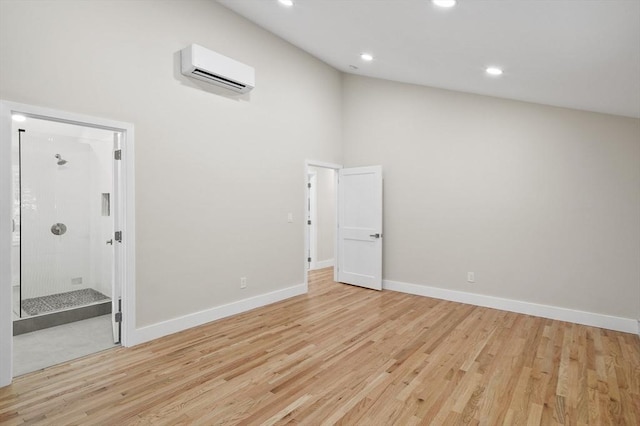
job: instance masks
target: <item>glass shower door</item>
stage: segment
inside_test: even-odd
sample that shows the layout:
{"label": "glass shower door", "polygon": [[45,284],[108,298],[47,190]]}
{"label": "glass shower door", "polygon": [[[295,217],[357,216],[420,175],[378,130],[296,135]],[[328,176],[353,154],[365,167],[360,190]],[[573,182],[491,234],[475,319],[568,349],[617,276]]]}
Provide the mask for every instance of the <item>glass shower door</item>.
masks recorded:
{"label": "glass shower door", "polygon": [[[113,231],[113,218],[110,205],[113,189],[111,155],[112,143],[88,138],[84,127],[33,119],[29,119],[29,126],[19,132],[18,148],[19,166],[18,190],[19,204],[19,260],[20,264],[18,317],[25,318],[64,312],[78,319],[87,317],[87,312],[73,313],[77,309],[92,306],[101,307],[93,316],[109,313],[112,288],[113,252],[104,246]],[[55,319],[52,325],[71,321]],[[105,131],[111,139],[114,133]]]}

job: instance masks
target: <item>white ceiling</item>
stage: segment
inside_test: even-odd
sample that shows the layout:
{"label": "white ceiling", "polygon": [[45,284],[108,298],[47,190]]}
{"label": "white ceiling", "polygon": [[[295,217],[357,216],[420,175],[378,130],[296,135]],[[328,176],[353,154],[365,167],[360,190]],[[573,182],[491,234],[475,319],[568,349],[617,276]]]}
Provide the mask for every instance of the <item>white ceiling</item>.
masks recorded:
{"label": "white ceiling", "polygon": [[[366,76],[492,96],[640,118],[640,0],[461,0],[453,9],[440,9],[428,0],[294,0],[294,7],[286,8],[274,0],[217,0],[223,5],[342,71]],[[497,78],[486,75],[484,69],[492,65],[503,67],[505,73]],[[358,56],[364,51],[374,55],[374,61],[365,64]]]}

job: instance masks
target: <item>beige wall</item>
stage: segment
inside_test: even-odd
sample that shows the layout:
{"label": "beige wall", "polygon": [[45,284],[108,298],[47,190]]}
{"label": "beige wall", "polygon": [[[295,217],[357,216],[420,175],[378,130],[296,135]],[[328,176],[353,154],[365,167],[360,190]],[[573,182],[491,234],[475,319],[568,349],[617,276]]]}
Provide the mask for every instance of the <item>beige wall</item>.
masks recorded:
{"label": "beige wall", "polygon": [[[304,241],[304,161],[309,158],[331,162],[341,161],[341,76],[336,70],[211,1],[4,1],[0,1],[0,98],[134,123],[136,144],[137,283],[137,326],[147,325],[304,282],[303,263]],[[179,50],[195,42],[256,68],[256,89],[242,99],[215,95],[205,86],[181,75],[178,68]],[[248,277],[248,287],[242,291],[239,287],[240,276]],[[293,212],[294,223],[287,223],[287,212]]]}
{"label": "beige wall", "polygon": [[[344,75],[211,1],[4,1],[0,2],[0,98],[134,123],[136,136],[137,294],[138,327],[302,283],[304,240],[304,160],[311,159],[353,166],[383,164],[385,177],[385,278],[630,318],[640,317],[640,126],[638,120],[535,105]],[[219,95],[178,73],[178,50],[194,42],[256,67],[256,90],[241,99]],[[477,284],[466,283],[466,272],[475,271]],[[248,289],[239,289],[239,277],[248,277]],[[294,213],[294,224],[287,223],[287,212]]]}
{"label": "beige wall", "polygon": [[[640,120],[517,102],[354,76],[344,76],[344,153],[346,166],[382,164],[385,176],[384,279],[489,295],[628,318],[640,317]],[[465,282],[469,271],[475,272],[476,284]]]}

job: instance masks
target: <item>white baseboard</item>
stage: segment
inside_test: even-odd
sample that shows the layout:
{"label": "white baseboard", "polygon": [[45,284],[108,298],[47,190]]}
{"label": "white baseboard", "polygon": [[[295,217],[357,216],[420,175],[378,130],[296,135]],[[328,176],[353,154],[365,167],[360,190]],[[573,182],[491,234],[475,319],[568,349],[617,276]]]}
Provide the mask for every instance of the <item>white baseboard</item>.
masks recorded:
{"label": "white baseboard", "polygon": [[334,265],[334,259],[329,259],[325,260],[316,262],[311,262],[311,264],[309,270],[314,270],[326,268],[335,266]]}
{"label": "white baseboard", "polygon": [[640,334],[640,325],[635,319],[625,318],[559,307],[490,296],[422,285],[387,280],[383,280],[383,289],[457,302],[508,311],[540,317],[586,325],[635,334]]}
{"label": "white baseboard", "polygon": [[227,304],[147,326],[135,329],[130,338],[127,346],[133,346],[194,327],[243,312],[307,293],[307,287],[304,283],[290,287],[260,295]]}

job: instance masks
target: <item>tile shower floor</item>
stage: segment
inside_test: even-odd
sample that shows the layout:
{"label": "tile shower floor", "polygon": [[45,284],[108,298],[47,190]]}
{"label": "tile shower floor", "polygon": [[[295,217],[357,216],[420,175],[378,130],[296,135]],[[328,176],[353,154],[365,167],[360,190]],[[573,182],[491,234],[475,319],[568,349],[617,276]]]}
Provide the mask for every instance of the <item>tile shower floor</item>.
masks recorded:
{"label": "tile shower floor", "polygon": [[[49,313],[81,306],[85,306],[109,300],[109,297],[91,288],[88,288],[62,293],[26,299],[22,300],[22,317],[38,315]],[[13,309],[14,319],[19,318],[19,301],[20,295],[18,286],[13,286],[13,295],[14,307]]]}
{"label": "tile shower floor", "polygon": [[25,299],[22,302],[22,309],[29,315],[38,315],[81,306],[85,306],[96,302],[109,300],[109,297],[91,288],[77,290],[63,293]]}
{"label": "tile shower floor", "polygon": [[116,346],[113,341],[111,321],[110,314],[23,334],[13,337],[13,373],[14,377],[50,366],[62,363]]}

